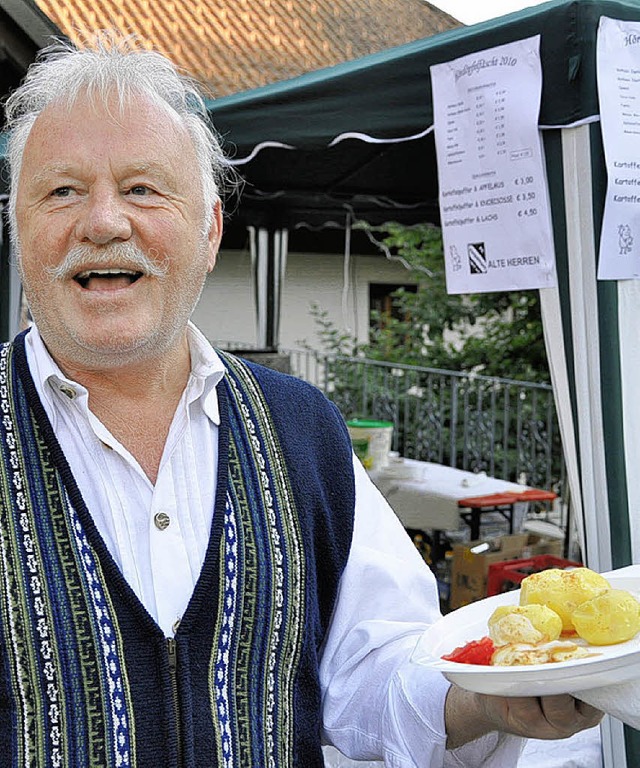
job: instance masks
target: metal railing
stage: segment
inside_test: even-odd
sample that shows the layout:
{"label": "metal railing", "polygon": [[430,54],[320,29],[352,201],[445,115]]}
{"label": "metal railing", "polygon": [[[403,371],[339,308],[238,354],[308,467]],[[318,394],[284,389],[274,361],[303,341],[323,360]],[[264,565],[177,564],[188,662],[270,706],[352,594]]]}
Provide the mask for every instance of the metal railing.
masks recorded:
{"label": "metal railing", "polygon": [[[566,502],[568,498],[567,479],[552,389],[551,385],[353,357],[331,355],[307,349],[280,349],[289,357],[291,372],[321,389],[339,408],[345,419],[363,418],[390,421],[394,426],[392,449],[407,457],[451,466],[555,491]],[[251,345],[228,341],[216,343],[224,349],[249,350]]]}
{"label": "metal railing", "polygon": [[408,457],[447,465],[553,490],[565,497],[566,477],[552,388],[548,385],[366,359],[328,355],[306,350],[286,350],[290,356],[292,373],[318,386],[339,408],[346,419],[367,418],[390,421],[394,426],[393,449]]}

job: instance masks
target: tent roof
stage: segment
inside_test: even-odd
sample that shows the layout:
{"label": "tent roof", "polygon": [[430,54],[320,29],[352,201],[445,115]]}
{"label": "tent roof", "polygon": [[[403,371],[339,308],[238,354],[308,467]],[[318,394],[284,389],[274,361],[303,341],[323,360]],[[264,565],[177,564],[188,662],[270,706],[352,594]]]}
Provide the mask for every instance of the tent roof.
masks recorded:
{"label": "tent roof", "polygon": [[356,216],[377,223],[393,219],[407,222],[438,221],[437,183],[430,74],[429,66],[524,38],[540,34],[543,86],[540,126],[566,126],[598,115],[598,106],[595,73],[595,52],[598,18],[603,15],[624,19],[640,19],[640,7],[635,0],[553,0],[542,5],[470,27],[461,28],[293,79],[213,101],[209,105],[210,115],[245,182],[240,205],[232,213],[232,225],[252,224],[295,227],[318,226],[329,222],[344,223],[348,205],[354,209]]}

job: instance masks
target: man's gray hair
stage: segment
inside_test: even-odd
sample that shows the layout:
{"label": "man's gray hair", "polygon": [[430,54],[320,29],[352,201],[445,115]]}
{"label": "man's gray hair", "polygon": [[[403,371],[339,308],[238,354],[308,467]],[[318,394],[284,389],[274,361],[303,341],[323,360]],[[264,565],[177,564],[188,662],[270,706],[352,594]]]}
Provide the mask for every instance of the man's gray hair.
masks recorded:
{"label": "man's gray hair", "polygon": [[142,94],[160,106],[167,106],[178,115],[192,139],[200,167],[207,219],[209,223],[229,166],[208,117],[205,102],[195,81],[180,72],[170,60],[158,52],[146,50],[132,37],[121,37],[114,33],[98,33],[86,46],[78,48],[69,42],[58,41],[42,50],[20,86],[6,101],[5,110],[8,130],[7,157],[11,182],[9,208],[12,239],[18,245],[15,211],[17,187],[25,146],[32,127],[40,113],[51,103],[66,103],[70,108],[80,95],[102,103],[116,95],[120,107],[124,107],[132,96]]}

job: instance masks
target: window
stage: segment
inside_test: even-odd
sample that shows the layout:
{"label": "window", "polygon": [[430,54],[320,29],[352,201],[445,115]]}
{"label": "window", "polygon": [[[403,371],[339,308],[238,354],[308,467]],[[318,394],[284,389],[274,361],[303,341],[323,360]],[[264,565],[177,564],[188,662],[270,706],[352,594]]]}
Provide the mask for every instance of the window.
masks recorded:
{"label": "window", "polygon": [[[394,292],[401,288],[408,292],[417,292],[417,286],[413,284],[381,283],[370,283],[369,288],[370,327],[384,326],[390,317],[399,320],[406,320],[393,297]],[[376,315],[372,315],[375,311]]]}

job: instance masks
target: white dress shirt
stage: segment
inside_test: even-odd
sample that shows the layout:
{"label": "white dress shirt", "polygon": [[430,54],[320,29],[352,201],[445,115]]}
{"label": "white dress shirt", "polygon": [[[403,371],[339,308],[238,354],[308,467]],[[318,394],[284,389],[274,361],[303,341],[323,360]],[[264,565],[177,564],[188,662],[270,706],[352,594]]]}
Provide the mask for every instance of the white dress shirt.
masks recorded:
{"label": "white dress shirt", "polygon": [[[341,579],[337,604],[322,654],[320,677],[323,693],[323,722],[326,741],[357,760],[383,759],[392,768],[425,768],[438,765],[495,767],[516,764],[521,745],[520,739],[492,734],[453,752],[445,752],[444,699],[449,686],[442,676],[408,661],[419,635],[440,616],[435,580],[392,511],[354,456],[356,491],[354,532],[349,557]],[[66,378],[48,352],[35,326],[26,337],[27,360],[39,395],[88,508],[107,547],[136,595],[167,636],[172,636],[188,604],[204,560],[212,519],[217,479],[219,414],[216,387],[224,375],[224,364],[200,332],[191,324],[188,331],[192,370],[169,431],[155,486],[132,456],[91,412],[87,389]]]}

